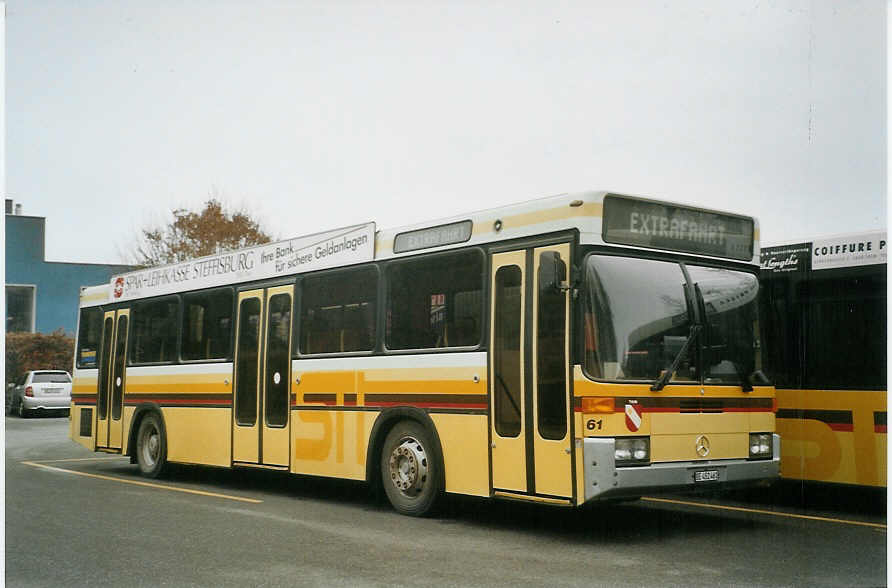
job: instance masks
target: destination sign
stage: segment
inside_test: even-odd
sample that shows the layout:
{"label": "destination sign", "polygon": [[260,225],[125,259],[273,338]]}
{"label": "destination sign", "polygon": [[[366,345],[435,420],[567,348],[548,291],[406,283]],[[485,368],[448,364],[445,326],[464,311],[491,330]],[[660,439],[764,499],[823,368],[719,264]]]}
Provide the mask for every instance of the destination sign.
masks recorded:
{"label": "destination sign", "polygon": [[331,267],[369,261],[374,259],[375,223],[368,223],[315,234],[194,259],[170,265],[147,268],[112,277],[110,283],[109,302],[121,301],[289,275]]}
{"label": "destination sign", "polygon": [[393,249],[394,253],[402,253],[422,249],[466,242],[470,239],[472,231],[472,220],[466,220],[439,226],[401,233],[395,236]]}
{"label": "destination sign", "polygon": [[602,235],[605,242],[684,252],[748,261],[752,260],[754,243],[754,222],[752,218],[609,194],[604,198]]}

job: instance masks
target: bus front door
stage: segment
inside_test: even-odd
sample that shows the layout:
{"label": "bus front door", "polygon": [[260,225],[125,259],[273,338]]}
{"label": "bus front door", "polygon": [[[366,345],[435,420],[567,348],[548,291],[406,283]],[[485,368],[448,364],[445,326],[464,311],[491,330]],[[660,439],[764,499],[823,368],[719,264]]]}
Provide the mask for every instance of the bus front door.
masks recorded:
{"label": "bus front door", "polygon": [[105,312],[103,325],[102,346],[100,358],[97,406],[96,445],[97,449],[121,449],[122,435],[123,397],[126,384],[126,360],[129,325],[129,309]]}
{"label": "bus front door", "polygon": [[573,494],[572,441],[570,428],[569,341],[569,295],[565,280],[569,257],[569,243],[493,254],[491,267],[490,390],[492,486],[494,490],[546,498],[569,499]]}
{"label": "bus front door", "polygon": [[283,467],[289,465],[289,438],[291,341],[293,285],[240,292],[238,299],[237,327],[234,373],[233,463],[258,464]]}

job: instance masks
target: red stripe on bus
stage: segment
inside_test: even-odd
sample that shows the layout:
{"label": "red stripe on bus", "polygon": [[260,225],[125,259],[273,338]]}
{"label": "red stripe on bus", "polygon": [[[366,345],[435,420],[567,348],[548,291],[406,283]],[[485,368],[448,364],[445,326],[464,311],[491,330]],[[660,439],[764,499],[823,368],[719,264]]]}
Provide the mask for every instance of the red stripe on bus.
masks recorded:
{"label": "red stripe on bus", "polygon": [[[738,412],[774,412],[774,409],[770,407],[729,407],[721,409],[704,407],[703,409],[682,409],[678,407],[642,407],[642,412],[647,413],[670,413],[693,414],[714,414]],[[618,414],[625,412],[624,406],[615,406],[613,412]],[[574,408],[574,413],[585,413],[580,405]]]}
{"label": "red stripe on bus", "polygon": [[204,397],[196,395],[187,397],[179,396],[175,397],[171,396],[129,396],[125,397],[125,403],[130,404],[145,402],[154,402],[164,404],[232,404],[232,398],[228,396],[224,396]]}
{"label": "red stripe on bus", "polygon": [[321,406],[332,407],[343,407],[358,408],[381,407],[410,406],[424,408],[467,409],[487,410],[488,404],[470,404],[448,403],[433,403],[429,402],[408,404],[399,402],[385,402],[381,401],[367,402],[364,405],[360,406],[355,403],[347,403],[340,405],[333,401],[320,401],[311,404],[307,403],[302,404],[294,403],[291,406],[299,409],[303,407],[310,408],[317,408]]}
{"label": "red stripe on bus", "polygon": [[392,402],[370,402],[366,403],[366,406],[384,407],[401,406],[412,406],[426,408],[440,408],[471,409],[486,410],[488,406],[487,404],[472,404],[442,403],[433,402],[425,403],[415,403],[408,405],[406,403]]}
{"label": "red stripe on bus", "polygon": [[887,433],[887,426],[885,425],[875,425],[875,432],[880,433]]}
{"label": "red stripe on bus", "polygon": [[742,408],[730,407],[723,410],[726,412],[767,412],[774,413],[775,409],[772,407],[764,407]]}
{"label": "red stripe on bus", "polygon": [[[680,407],[649,407],[643,406],[640,412],[647,413],[678,413],[682,412]],[[624,407],[614,410],[619,413],[624,413],[625,411]]]}
{"label": "red stripe on bus", "polygon": [[835,431],[846,432],[853,432],[853,424],[849,423],[827,423],[830,428]]}
{"label": "red stripe on bus", "polygon": [[[688,409],[683,409],[679,407],[642,407],[642,413],[670,413],[693,414],[716,414],[738,412],[772,412],[771,407],[737,407],[715,408],[705,407],[698,409],[694,408]],[[617,407],[613,412],[620,413],[624,413],[624,408]]]}

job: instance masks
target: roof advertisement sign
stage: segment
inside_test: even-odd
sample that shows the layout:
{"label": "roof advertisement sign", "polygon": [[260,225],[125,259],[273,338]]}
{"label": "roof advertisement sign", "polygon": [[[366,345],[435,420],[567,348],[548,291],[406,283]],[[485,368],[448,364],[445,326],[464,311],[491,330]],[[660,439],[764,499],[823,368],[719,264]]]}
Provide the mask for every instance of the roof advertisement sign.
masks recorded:
{"label": "roof advertisement sign", "polygon": [[811,266],[813,270],[817,270],[887,263],[886,232],[874,232],[821,239],[813,241],[811,249]]}
{"label": "roof advertisement sign", "polygon": [[779,246],[763,247],[760,252],[761,258],[761,270],[770,274],[791,273],[804,273],[810,270],[810,263],[811,243],[806,242]]}
{"label": "roof advertisement sign", "polygon": [[116,302],[283,276],[326,268],[370,261],[374,258],[375,236],[375,225],[373,222],[315,234],[189,260],[181,263],[147,268],[111,277],[109,302]]}

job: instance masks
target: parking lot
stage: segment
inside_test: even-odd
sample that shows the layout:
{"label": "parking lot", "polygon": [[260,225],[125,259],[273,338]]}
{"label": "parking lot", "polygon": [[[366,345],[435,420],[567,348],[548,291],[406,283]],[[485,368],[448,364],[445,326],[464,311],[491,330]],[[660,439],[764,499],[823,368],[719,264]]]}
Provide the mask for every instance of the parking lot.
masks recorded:
{"label": "parking lot", "polygon": [[652,497],[608,507],[574,510],[507,502],[451,497],[438,517],[422,519],[401,516],[371,496],[363,484],[257,471],[177,466],[161,480],[142,479],[126,457],[90,453],[68,439],[68,418],[6,418],[6,584],[18,586],[80,585],[265,586],[306,585],[332,586],[437,585],[475,586],[612,585],[716,585],[873,586],[886,584],[886,504],[866,503],[863,494],[835,493],[816,508],[768,502],[749,492],[750,500],[709,497]]}

